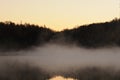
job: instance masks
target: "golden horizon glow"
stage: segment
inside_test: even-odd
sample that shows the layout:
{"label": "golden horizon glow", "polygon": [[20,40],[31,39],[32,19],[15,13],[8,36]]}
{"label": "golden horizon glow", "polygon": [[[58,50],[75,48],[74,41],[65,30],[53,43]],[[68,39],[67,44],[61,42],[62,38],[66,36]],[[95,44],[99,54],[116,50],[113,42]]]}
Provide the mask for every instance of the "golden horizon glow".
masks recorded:
{"label": "golden horizon glow", "polygon": [[49,80],[76,80],[78,79],[69,78],[65,78],[61,76],[57,76]]}
{"label": "golden horizon glow", "polygon": [[59,30],[59,31],[67,28],[70,29],[72,28],[80,25],[93,23],[100,22],[109,21],[115,18],[115,17],[119,17],[119,0],[0,0],[0,6],[1,4],[0,11],[0,21],[12,21],[16,23],[20,23],[21,21],[24,23],[26,22],[32,24],[36,24],[41,26],[45,25],[50,28],[54,30]]}

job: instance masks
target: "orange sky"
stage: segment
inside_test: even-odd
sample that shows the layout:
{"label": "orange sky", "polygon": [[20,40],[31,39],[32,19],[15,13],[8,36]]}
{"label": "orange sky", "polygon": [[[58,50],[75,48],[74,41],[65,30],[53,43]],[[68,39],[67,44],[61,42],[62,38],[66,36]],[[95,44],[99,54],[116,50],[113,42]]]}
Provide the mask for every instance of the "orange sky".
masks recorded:
{"label": "orange sky", "polygon": [[0,0],[0,21],[12,21],[16,23],[20,23],[22,21],[23,23],[27,22],[28,23],[41,25],[45,25],[50,28],[56,30],[61,30],[67,28],[71,28],[75,27],[79,25],[87,24],[95,22],[101,22],[108,21],[114,19],[114,18],[119,16],[119,0]]}

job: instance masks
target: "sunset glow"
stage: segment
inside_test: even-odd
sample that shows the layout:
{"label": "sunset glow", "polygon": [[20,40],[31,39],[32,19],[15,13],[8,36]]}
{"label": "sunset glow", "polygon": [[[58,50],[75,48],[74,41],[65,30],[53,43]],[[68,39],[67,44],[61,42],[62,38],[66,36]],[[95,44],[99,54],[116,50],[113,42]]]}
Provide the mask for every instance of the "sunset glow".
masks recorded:
{"label": "sunset glow", "polygon": [[28,23],[40,25],[42,26],[45,25],[50,28],[56,30],[61,30],[67,28],[71,28],[75,27],[79,25],[87,24],[95,22],[99,22],[108,21],[114,19],[114,18],[119,16],[119,0],[0,0],[0,21],[12,21],[16,23],[20,23],[22,21],[23,23],[27,22]]}
{"label": "sunset glow", "polygon": [[61,76],[56,76],[58,77],[55,77],[49,80],[76,80],[78,79],[69,78],[65,78]]}

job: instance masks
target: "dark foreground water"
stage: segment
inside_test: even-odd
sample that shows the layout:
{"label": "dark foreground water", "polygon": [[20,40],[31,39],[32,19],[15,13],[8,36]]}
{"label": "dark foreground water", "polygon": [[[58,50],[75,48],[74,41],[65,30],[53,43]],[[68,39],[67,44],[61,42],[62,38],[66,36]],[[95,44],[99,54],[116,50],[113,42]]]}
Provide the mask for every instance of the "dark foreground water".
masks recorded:
{"label": "dark foreground water", "polygon": [[8,52],[1,52],[0,61],[0,80],[48,80],[56,76],[62,76],[66,78],[74,78],[80,80],[120,80],[120,48],[116,47],[103,48],[95,49],[87,49],[74,46],[60,46],[52,44],[53,45],[46,45],[42,47],[35,47],[29,50]]}

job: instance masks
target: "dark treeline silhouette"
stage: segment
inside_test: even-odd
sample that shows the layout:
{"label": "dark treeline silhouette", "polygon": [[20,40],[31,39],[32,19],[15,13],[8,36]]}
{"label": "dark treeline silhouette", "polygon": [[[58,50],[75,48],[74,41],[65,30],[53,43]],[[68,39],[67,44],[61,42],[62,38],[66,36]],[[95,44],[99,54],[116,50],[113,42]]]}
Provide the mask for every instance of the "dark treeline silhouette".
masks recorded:
{"label": "dark treeline silhouette", "polygon": [[43,44],[51,42],[56,43],[75,44],[79,46],[91,48],[98,47],[108,46],[112,46],[115,45],[120,46],[120,19],[115,19],[109,22],[99,23],[92,23],[94,24],[80,26],[76,28],[68,30],[69,29],[64,30],[60,32],[56,32],[50,29],[45,27],[41,27],[37,25],[25,24],[16,24],[12,22],[8,21],[9,22],[0,22],[0,46],[1,50],[7,49],[11,50],[13,49],[17,49],[15,50],[30,48],[28,47],[34,46],[43,45]]}
{"label": "dark treeline silhouette", "polygon": [[12,22],[0,22],[0,45],[1,49],[17,49],[15,50],[20,49],[22,49],[30,47],[36,45],[41,45],[49,41],[52,35],[53,35],[53,31],[49,29],[44,27],[40,27],[36,25],[24,24],[16,24]]}
{"label": "dark treeline silhouette", "polygon": [[113,45],[118,46],[120,46],[120,34],[119,36],[120,32],[120,19],[115,19],[109,22],[99,23],[92,23],[94,24],[80,26],[76,28],[69,30],[67,29],[57,33],[58,34],[54,35],[53,39],[54,37],[54,40],[58,43],[62,43],[60,42],[67,44],[65,43],[72,44],[76,44],[76,45],[88,48],[95,48],[102,47],[115,46]]}

